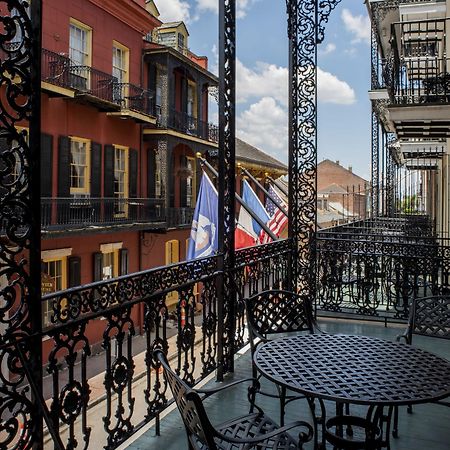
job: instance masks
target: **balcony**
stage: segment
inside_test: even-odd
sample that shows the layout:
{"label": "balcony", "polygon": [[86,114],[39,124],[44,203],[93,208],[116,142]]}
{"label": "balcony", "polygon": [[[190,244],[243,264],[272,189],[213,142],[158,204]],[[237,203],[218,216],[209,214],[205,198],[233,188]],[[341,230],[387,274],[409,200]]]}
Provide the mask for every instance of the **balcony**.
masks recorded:
{"label": "balcony", "polygon": [[155,101],[153,92],[129,83],[116,83],[114,93],[117,97],[121,107],[119,112],[108,113],[109,115],[132,119],[139,123],[143,123],[156,124],[155,109]]}
{"label": "balcony", "polygon": [[179,111],[171,110],[168,116],[160,116],[158,123],[158,128],[169,128],[186,135],[216,144],[218,143],[218,126],[201,120],[195,117]]}
{"label": "balcony", "polygon": [[56,53],[46,49],[42,49],[42,58],[41,77],[43,90],[53,97],[61,97],[76,98],[81,102],[86,102],[94,105],[100,110],[119,117],[130,118],[140,123],[147,123],[156,124],[154,97],[152,92],[130,83],[119,83],[117,79],[110,74],[98,70],[89,66],[76,66],[67,56]]}
{"label": "balcony", "polygon": [[449,128],[450,104],[450,61],[446,47],[446,35],[450,19],[431,19],[426,20],[396,23],[392,25],[391,34],[391,53],[383,68],[384,80],[388,88],[390,96],[389,116],[399,137],[423,137],[444,138],[450,136]]}
{"label": "balcony", "polygon": [[163,199],[133,198],[118,199],[112,198],[72,197],[68,198],[41,198],[41,219],[42,229],[48,232],[85,230],[94,230],[100,227],[110,227],[138,225],[144,225],[153,228],[159,228],[164,227],[167,220],[167,212],[165,208]]}

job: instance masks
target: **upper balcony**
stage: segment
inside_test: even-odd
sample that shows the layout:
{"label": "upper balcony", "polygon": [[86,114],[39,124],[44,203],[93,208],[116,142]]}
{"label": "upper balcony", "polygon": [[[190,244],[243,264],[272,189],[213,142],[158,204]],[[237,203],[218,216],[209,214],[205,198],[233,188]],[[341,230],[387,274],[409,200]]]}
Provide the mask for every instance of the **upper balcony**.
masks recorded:
{"label": "upper balcony", "polygon": [[153,93],[138,86],[128,83],[121,83],[113,76],[89,66],[76,66],[67,56],[56,53],[46,49],[42,49],[42,65],[41,72],[42,88],[51,96],[59,96],[75,98],[79,101],[90,103],[100,110],[118,116],[131,118],[139,122],[156,124],[154,97]]}
{"label": "upper balcony", "polygon": [[384,80],[388,89],[390,100],[389,111],[390,119],[399,137],[429,137],[440,138],[450,136],[450,60],[446,46],[446,39],[450,18],[393,23],[391,30],[391,52],[386,61],[383,70]]}
{"label": "upper balcony", "polygon": [[168,115],[164,115],[162,114],[158,115],[158,120],[157,124],[159,128],[171,129],[183,134],[216,144],[218,143],[218,126],[214,124],[200,120],[198,118],[185,113],[174,110],[170,110]]}

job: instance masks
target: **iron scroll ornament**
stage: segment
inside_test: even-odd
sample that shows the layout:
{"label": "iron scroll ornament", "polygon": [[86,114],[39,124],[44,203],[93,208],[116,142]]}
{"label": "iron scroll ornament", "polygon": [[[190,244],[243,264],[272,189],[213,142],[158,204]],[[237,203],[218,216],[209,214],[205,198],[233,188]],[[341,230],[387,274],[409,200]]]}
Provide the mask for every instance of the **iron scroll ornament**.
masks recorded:
{"label": "iron scroll ornament", "polygon": [[328,21],[329,17],[331,13],[342,0],[325,0],[319,2],[318,6],[318,10],[317,31],[316,40],[317,44],[321,44],[325,37],[325,26]]}

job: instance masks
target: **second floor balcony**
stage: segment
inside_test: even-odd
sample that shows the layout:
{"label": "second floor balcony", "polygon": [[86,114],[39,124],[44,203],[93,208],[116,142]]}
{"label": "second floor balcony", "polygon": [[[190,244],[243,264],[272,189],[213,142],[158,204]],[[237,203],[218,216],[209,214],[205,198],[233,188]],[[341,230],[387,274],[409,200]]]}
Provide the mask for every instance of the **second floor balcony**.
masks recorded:
{"label": "second floor balcony", "polygon": [[207,141],[214,143],[218,143],[218,126],[214,124],[204,121],[186,113],[174,110],[170,110],[168,115],[159,114],[158,125],[161,128],[167,128]]}
{"label": "second floor balcony", "polygon": [[60,232],[95,231],[103,228],[126,227],[134,227],[156,229],[191,227],[193,215],[193,208],[166,208],[164,199],[156,198],[103,198],[81,197],[71,197],[67,198],[41,198],[41,222],[42,230],[49,233],[54,232]]}

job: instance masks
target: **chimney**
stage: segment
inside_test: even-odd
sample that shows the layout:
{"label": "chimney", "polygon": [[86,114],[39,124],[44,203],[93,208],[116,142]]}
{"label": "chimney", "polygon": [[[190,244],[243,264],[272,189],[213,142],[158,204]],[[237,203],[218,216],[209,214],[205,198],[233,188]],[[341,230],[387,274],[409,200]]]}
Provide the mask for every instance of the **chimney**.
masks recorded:
{"label": "chimney", "polygon": [[339,165],[340,165],[340,161],[338,160],[336,160],[336,164]]}
{"label": "chimney", "polygon": [[348,171],[351,172],[352,172],[352,166],[350,166],[352,165],[348,166]]}

